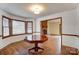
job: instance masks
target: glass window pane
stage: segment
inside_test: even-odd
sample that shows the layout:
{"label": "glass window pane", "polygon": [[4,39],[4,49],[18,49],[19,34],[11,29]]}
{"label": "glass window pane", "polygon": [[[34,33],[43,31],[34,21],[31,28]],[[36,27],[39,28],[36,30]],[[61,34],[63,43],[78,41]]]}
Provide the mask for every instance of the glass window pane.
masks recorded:
{"label": "glass window pane", "polygon": [[4,28],[4,33],[3,34],[4,36],[8,36],[9,34],[9,28]]}
{"label": "glass window pane", "polygon": [[28,22],[27,28],[27,32],[30,33],[32,33],[32,22]]}
{"label": "glass window pane", "polygon": [[3,18],[3,26],[9,26],[9,20],[7,18]]}
{"label": "glass window pane", "polygon": [[32,23],[30,22],[28,22],[28,27],[32,27]]}
{"label": "glass window pane", "polygon": [[20,21],[15,21],[13,20],[12,26],[13,24],[12,28],[13,26],[13,34],[20,34],[25,33],[25,23]]}
{"label": "glass window pane", "polygon": [[8,36],[9,34],[9,19],[5,18],[3,18],[3,36]]}

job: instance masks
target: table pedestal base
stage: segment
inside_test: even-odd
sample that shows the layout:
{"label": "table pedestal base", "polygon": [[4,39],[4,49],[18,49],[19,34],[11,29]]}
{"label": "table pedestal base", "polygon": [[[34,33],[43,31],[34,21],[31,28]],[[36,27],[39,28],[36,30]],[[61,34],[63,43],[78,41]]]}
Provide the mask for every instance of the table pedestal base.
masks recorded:
{"label": "table pedestal base", "polygon": [[38,43],[35,43],[35,47],[32,48],[28,50],[29,53],[36,54],[41,53],[45,50],[43,48],[39,47],[38,48]]}

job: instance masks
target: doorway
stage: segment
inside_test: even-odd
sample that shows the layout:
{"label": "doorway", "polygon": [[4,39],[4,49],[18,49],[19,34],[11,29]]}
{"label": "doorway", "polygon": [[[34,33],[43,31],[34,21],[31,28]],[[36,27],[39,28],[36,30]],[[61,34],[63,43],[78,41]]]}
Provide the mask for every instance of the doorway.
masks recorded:
{"label": "doorway", "polygon": [[42,21],[41,22],[41,34],[56,35],[62,35],[62,17],[57,17],[59,18],[50,19]]}
{"label": "doorway", "polygon": [[[41,22],[41,34],[48,35],[46,36],[50,37],[49,40],[50,43],[48,44],[52,46],[49,47],[53,46],[54,49],[52,50],[55,50],[57,53],[58,55],[58,53],[61,54],[62,42],[62,17],[57,17],[59,18],[50,19],[42,21]],[[50,39],[51,39],[51,40],[50,41]],[[53,44],[50,44],[51,43]]]}

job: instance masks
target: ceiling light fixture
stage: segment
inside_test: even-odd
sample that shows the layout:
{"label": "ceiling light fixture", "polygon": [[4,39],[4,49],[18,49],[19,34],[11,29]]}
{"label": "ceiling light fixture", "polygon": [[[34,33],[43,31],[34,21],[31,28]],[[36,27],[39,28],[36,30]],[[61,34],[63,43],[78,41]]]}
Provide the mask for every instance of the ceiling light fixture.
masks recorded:
{"label": "ceiling light fixture", "polygon": [[35,14],[40,14],[40,12],[42,12],[44,8],[42,6],[38,5],[32,5],[31,7],[31,11]]}

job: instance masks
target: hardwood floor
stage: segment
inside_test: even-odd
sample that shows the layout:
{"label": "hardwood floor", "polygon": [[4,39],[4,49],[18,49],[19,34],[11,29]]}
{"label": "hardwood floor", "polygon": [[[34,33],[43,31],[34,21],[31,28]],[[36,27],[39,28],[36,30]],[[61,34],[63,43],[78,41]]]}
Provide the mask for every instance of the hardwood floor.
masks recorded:
{"label": "hardwood floor", "polygon": [[[16,42],[11,44],[7,46],[2,49],[1,48],[0,55],[31,55],[28,53],[28,49],[33,47],[34,45],[35,44],[31,44],[27,42],[26,43],[23,39],[23,41]],[[61,44],[60,40],[61,41],[57,35],[57,37],[55,36],[52,37],[48,36],[49,37],[48,41],[47,41],[43,43],[38,45],[45,49],[43,52],[44,53],[38,53],[38,55],[53,55],[60,54],[61,50],[60,52],[61,48],[60,50],[61,46],[60,42]]]}
{"label": "hardwood floor", "polygon": [[[48,41],[45,42],[41,44],[38,45],[46,50],[43,51],[43,53],[38,53],[38,55],[59,55],[59,54],[62,54],[62,55],[72,55],[74,52],[76,56],[78,54],[79,55],[79,52],[77,48],[74,48],[74,47],[69,47],[69,46],[62,46],[62,53],[61,53],[61,39],[60,36],[52,36],[52,37],[48,36],[49,38]],[[34,44],[31,44],[23,40],[18,42],[13,43],[3,48],[3,49],[0,50],[0,55],[31,55],[30,53],[28,53],[28,49],[29,49],[31,48],[34,47]],[[76,52],[76,53],[75,53]]]}

